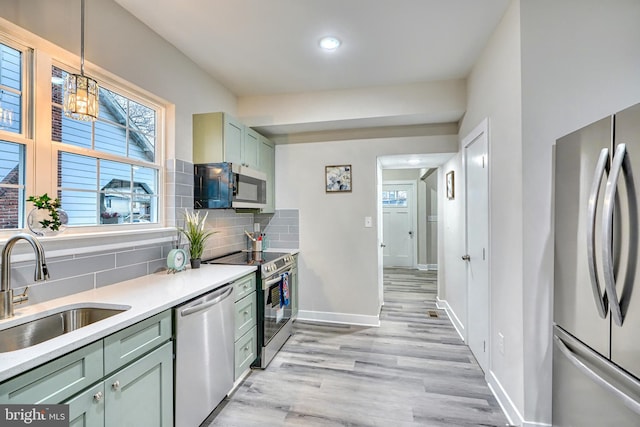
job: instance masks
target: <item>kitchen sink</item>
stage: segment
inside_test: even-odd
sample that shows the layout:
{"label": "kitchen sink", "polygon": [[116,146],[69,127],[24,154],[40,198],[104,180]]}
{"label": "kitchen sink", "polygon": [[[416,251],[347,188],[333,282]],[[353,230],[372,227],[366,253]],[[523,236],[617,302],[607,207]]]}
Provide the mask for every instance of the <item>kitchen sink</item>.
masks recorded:
{"label": "kitchen sink", "polygon": [[129,308],[113,307],[108,308],[88,306],[89,307],[79,307],[64,309],[53,314],[50,314],[0,331],[0,353],[8,352],[23,349],[46,341],[123,312]]}

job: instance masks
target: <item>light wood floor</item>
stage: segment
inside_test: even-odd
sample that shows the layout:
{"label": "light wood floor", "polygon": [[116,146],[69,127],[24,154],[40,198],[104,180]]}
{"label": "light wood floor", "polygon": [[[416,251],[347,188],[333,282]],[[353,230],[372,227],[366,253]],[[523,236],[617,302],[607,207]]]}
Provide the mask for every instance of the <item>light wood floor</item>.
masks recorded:
{"label": "light wood floor", "polygon": [[386,427],[441,426],[506,426],[507,421],[485,382],[483,374],[470,351],[459,338],[444,311],[435,309],[435,273],[397,269],[385,269],[384,300],[380,328],[360,327],[294,322],[294,333],[266,370],[254,370],[229,398],[221,404],[202,426],[264,427],[277,426],[382,426]]}

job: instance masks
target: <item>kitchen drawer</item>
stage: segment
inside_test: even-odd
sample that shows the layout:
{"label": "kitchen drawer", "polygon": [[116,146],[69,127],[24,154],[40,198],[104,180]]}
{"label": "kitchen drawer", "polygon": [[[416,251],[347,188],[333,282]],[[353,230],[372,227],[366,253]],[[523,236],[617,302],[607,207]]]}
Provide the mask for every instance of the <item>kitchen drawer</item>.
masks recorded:
{"label": "kitchen drawer", "polygon": [[103,377],[103,344],[101,340],[38,367],[0,384],[0,404],[58,404],[99,380]]}
{"label": "kitchen drawer", "polygon": [[235,340],[237,340],[250,330],[257,323],[256,306],[256,292],[251,293],[235,303]]}
{"label": "kitchen drawer", "polygon": [[101,382],[68,400],[63,403],[69,405],[69,427],[104,427],[105,399],[104,382]]}
{"label": "kitchen drawer", "polygon": [[252,273],[233,282],[234,289],[235,295],[235,301],[238,301],[256,290],[256,273]]}
{"label": "kitchen drawer", "polygon": [[257,356],[256,352],[257,350],[257,329],[255,325],[252,329],[235,342],[235,380],[237,380],[250,366]]}
{"label": "kitchen drawer", "polygon": [[105,375],[109,374],[155,348],[172,337],[172,324],[171,309],[147,319],[109,336],[104,339],[104,355]]}

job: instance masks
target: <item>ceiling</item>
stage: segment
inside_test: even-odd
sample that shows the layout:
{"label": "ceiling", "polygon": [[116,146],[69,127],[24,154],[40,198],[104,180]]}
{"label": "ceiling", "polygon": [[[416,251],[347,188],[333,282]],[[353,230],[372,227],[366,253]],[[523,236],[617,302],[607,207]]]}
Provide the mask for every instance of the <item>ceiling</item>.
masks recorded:
{"label": "ceiling", "polygon": [[[239,96],[276,94],[409,84],[466,77],[508,5],[508,0],[183,0],[115,0],[123,7],[176,47],[234,93]],[[326,35],[336,36],[342,40],[342,46],[334,52],[321,51],[318,44],[320,38]]]}
{"label": "ceiling", "polygon": [[[239,97],[396,86],[466,78],[504,13],[511,0],[181,0],[114,0],[169,42]],[[262,127],[257,130],[270,136],[300,134],[304,136],[314,132],[340,132],[346,129],[412,127],[435,123],[433,115],[419,115],[380,117]],[[327,35],[337,36],[343,45],[335,51],[327,52],[319,48],[319,39]],[[444,156],[422,159],[412,167],[432,167],[433,161],[443,162]],[[407,159],[389,159],[384,168],[405,167]],[[461,116],[457,116],[447,121],[456,122]]]}

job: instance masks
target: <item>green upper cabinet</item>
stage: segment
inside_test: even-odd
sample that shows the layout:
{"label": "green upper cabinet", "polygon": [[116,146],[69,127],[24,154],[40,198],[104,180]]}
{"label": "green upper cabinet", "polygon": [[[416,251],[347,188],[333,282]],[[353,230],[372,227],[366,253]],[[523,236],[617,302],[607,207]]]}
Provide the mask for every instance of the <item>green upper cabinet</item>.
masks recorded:
{"label": "green upper cabinet", "polygon": [[193,115],[193,164],[227,162],[238,164],[261,171],[267,175],[267,200],[266,207],[261,210],[262,213],[275,213],[275,145],[268,139],[254,130],[246,126],[229,114],[221,112],[196,114]]}
{"label": "green upper cabinet", "polygon": [[[243,141],[245,129],[244,125],[236,119],[227,114],[221,113],[213,113],[217,115],[222,115],[223,133],[220,138],[222,139],[222,153],[214,160],[193,163],[205,163],[226,161],[228,162],[243,164]],[[194,124],[194,136],[195,134],[195,122]]]}
{"label": "green upper cabinet", "polygon": [[258,165],[259,139],[260,135],[230,115],[222,112],[193,114],[193,164],[206,163],[229,162],[256,169]]}
{"label": "green upper cabinet", "polygon": [[244,140],[242,148],[243,148],[242,164],[247,167],[255,169],[259,169],[259,153],[260,139],[262,136],[252,129],[247,127],[245,130]]}
{"label": "green upper cabinet", "polygon": [[275,146],[270,140],[260,134],[259,137],[258,169],[267,175],[267,206],[261,210],[262,213],[275,213]]}

